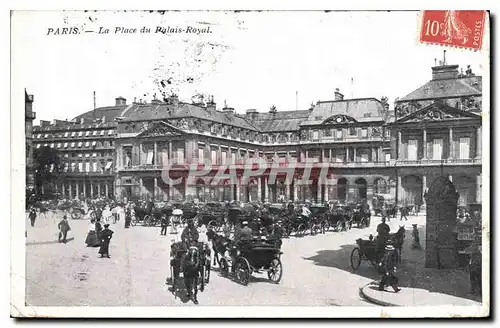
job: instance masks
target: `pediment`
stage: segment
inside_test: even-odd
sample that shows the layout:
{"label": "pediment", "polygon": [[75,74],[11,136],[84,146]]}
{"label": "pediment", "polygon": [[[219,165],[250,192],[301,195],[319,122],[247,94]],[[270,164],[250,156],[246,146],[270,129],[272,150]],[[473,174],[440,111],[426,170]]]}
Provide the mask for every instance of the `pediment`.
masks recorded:
{"label": "pediment", "polygon": [[323,123],[324,124],[350,124],[358,122],[353,118],[347,115],[337,114],[332,116],[331,116],[324,120]]}
{"label": "pediment", "polygon": [[463,119],[480,118],[480,116],[474,113],[469,112],[452,107],[442,103],[436,102],[428,106],[402,118],[395,123],[407,123],[439,121],[459,120]]}
{"label": "pediment", "polygon": [[137,137],[145,138],[146,137],[154,137],[175,136],[180,136],[185,133],[181,130],[165,122],[161,121],[162,122],[144,122],[141,131]]}

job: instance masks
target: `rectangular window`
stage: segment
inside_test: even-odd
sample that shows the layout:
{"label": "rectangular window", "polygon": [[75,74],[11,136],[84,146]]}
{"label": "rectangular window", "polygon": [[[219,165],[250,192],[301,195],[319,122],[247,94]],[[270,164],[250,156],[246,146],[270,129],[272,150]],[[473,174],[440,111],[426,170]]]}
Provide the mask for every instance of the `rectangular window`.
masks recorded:
{"label": "rectangular window", "polygon": [[93,172],[98,172],[98,164],[97,162],[93,162],[92,164],[93,168],[92,167]]}
{"label": "rectangular window", "polygon": [[211,163],[212,165],[216,165],[218,164],[217,161],[217,151],[215,150],[211,150]]}
{"label": "rectangular window", "polygon": [[37,149],[40,148],[41,144],[37,144],[36,147]]}
{"label": "rectangular window", "polygon": [[390,153],[386,153],[385,156],[385,160],[386,162],[390,162],[391,158],[391,157]]}
{"label": "rectangular window", "polygon": [[132,163],[132,147],[128,146],[129,147],[123,147],[124,153],[124,161],[125,167],[130,167]]}
{"label": "rectangular window", "polygon": [[184,149],[182,148],[178,148],[177,151],[177,164],[184,164]]}
{"label": "rectangular window", "polygon": [[151,147],[149,147],[147,152],[147,156],[146,163],[148,165],[153,165],[154,163],[154,149]]}
{"label": "rectangular window", "polygon": [[63,157],[68,158],[69,156],[69,154],[67,153],[63,155],[65,156]]}
{"label": "rectangular window", "polygon": [[357,134],[357,129],[355,127],[351,127],[350,126],[349,131],[350,136],[356,136]]}
{"label": "rectangular window", "polygon": [[88,141],[86,142],[85,143],[85,147],[89,147],[90,146],[90,142]]}
{"label": "rectangular window", "polygon": [[84,142],[78,142],[78,147],[82,147],[83,143]]}
{"label": "rectangular window", "polygon": [[343,135],[342,131],[343,132],[341,129],[337,129],[336,132],[335,138],[336,137],[338,139],[342,139]]}
{"label": "rectangular window", "polygon": [[48,134],[46,134],[45,133],[44,138],[48,138]]}
{"label": "rectangular window", "polygon": [[221,154],[221,163],[222,165],[226,165],[227,163],[226,164],[227,157],[227,153],[226,151],[222,151]]}
{"label": "rectangular window", "polygon": [[90,131],[86,131],[85,136],[89,136],[91,132]]}
{"label": "rectangular window", "polygon": [[51,143],[50,146],[50,148],[54,148],[55,144],[53,143]]}
{"label": "rectangular window", "polygon": [[324,136],[327,137],[331,137],[332,133],[332,130],[331,129],[328,129],[324,130]]}
{"label": "rectangular window", "polygon": [[361,154],[360,161],[363,162],[368,162],[369,160],[369,155],[367,151],[363,151]]}
{"label": "rectangular window", "polygon": [[90,157],[90,155],[91,154],[87,153],[85,155],[86,158]]}
{"label": "rectangular window", "polygon": [[76,136],[76,132],[74,130],[71,134],[71,137],[75,137]]}
{"label": "rectangular window", "polygon": [[90,172],[90,164],[91,163],[87,162],[85,164],[85,172]]}
{"label": "rectangular window", "polygon": [[97,153],[93,152],[95,153],[92,153],[92,157],[97,157]]}
{"label": "rectangular window", "polygon": [[97,143],[96,141],[92,141],[92,146],[95,147]]}
{"label": "rectangular window", "polygon": [[408,160],[417,160],[418,158],[418,140],[416,139],[409,139],[408,142]]}
{"label": "rectangular window", "polygon": [[368,130],[365,128],[361,130],[361,137],[363,138],[367,138],[368,136]]}
{"label": "rectangular window", "polygon": [[78,156],[80,158],[84,157],[83,156],[83,154],[79,153]]}
{"label": "rectangular window", "polygon": [[57,148],[61,148],[62,146],[61,142],[60,144],[59,142],[57,145]]}
{"label": "rectangular window", "polygon": [[432,150],[432,159],[435,160],[440,160],[442,159],[443,149],[443,139],[433,139]]}
{"label": "rectangular window", "polygon": [[113,134],[113,130],[108,130],[108,135],[112,135]]}
{"label": "rectangular window", "polygon": [[203,164],[204,162],[204,148],[199,148],[198,151],[198,162],[199,164]]}
{"label": "rectangular window", "polygon": [[236,154],[237,156],[236,152],[232,151],[234,152],[231,152],[231,164],[236,164],[236,159],[237,158]]}
{"label": "rectangular window", "polygon": [[100,133],[101,136],[104,136],[105,132],[105,130],[101,130]]}
{"label": "rectangular window", "polygon": [[470,157],[470,138],[468,137],[461,137],[463,138],[459,138],[459,158],[462,159],[469,159]]}
{"label": "rectangular window", "polygon": [[65,163],[64,168],[64,172],[68,172],[69,167],[69,163]]}
{"label": "rectangular window", "polygon": [[96,131],[95,129],[92,134],[94,136],[96,136],[98,133],[97,129]]}
{"label": "rectangular window", "polygon": [[81,137],[83,136],[83,131],[79,131],[78,136]]}
{"label": "rectangular window", "polygon": [[341,163],[344,162],[345,156],[344,152],[339,149],[336,149],[335,152],[335,158],[337,163]]}
{"label": "rectangular window", "polygon": [[313,140],[319,140],[319,131],[313,131]]}
{"label": "rectangular window", "polygon": [[78,172],[83,172],[83,162],[79,162],[78,165]]}
{"label": "rectangular window", "polygon": [[64,135],[64,137],[68,137],[69,136],[69,132],[65,132]]}

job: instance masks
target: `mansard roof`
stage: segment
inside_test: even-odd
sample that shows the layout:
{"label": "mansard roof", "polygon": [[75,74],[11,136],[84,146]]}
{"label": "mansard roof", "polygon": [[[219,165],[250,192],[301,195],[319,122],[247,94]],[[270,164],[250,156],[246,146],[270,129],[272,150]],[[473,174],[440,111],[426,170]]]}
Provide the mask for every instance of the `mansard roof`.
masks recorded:
{"label": "mansard roof", "polygon": [[395,101],[397,102],[426,99],[439,98],[446,98],[470,96],[480,96],[482,93],[482,76],[469,76],[467,77],[463,77],[444,79],[432,80],[423,85],[404,97]]}
{"label": "mansard roof", "polygon": [[307,119],[301,124],[306,125],[317,125],[322,124],[326,120],[337,115],[342,115],[353,118],[356,122],[361,122],[380,121],[384,120],[387,112],[382,102],[374,98],[358,98],[356,99],[337,100],[327,101],[320,101],[314,106]]}
{"label": "mansard roof", "polygon": [[292,111],[281,111],[261,113],[256,113],[251,120],[252,123],[258,127],[260,131],[265,132],[288,131],[296,131],[300,129],[300,124],[304,121],[309,117],[309,110],[296,110]]}

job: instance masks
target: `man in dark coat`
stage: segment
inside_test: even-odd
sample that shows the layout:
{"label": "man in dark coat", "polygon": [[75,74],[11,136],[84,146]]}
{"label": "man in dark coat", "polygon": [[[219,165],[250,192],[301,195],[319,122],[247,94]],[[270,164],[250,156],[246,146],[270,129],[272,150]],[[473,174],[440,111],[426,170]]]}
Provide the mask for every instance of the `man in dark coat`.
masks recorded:
{"label": "man in dark coat", "polygon": [[37,214],[36,216],[36,209],[34,208],[32,208],[29,213],[29,218],[31,222],[31,226],[34,227],[35,222]]}
{"label": "man in dark coat", "polygon": [[110,257],[109,253],[109,249],[110,241],[114,232],[113,231],[109,229],[109,224],[104,224],[104,228],[99,234],[99,238],[101,241],[101,246],[98,252],[100,255],[100,257],[105,257],[109,258]]}
{"label": "man in dark coat", "polygon": [[394,247],[391,245],[386,246],[386,251],[381,261],[378,265],[382,267],[383,274],[380,281],[379,286],[379,291],[384,291],[386,286],[391,286],[396,294],[401,290],[398,286],[398,279],[395,274],[396,272],[397,254]]}
{"label": "man in dark coat", "polygon": [[184,229],[181,235],[181,239],[184,244],[188,247],[187,243],[192,242],[197,242],[199,239],[199,234],[196,228],[192,219],[188,220],[188,224]]}
{"label": "man in dark coat", "polygon": [[161,219],[161,230],[160,234],[162,235],[166,235],[167,231],[167,227],[168,221],[166,214],[162,214]]}
{"label": "man in dark coat", "polygon": [[390,228],[386,223],[385,224],[386,220],[383,216],[381,223],[377,226],[377,234],[376,244],[377,254],[378,258],[380,258],[384,252],[384,248],[389,237],[390,229]]}
{"label": "man in dark coat", "polygon": [[67,242],[67,233],[70,229],[71,231],[69,224],[67,220],[67,216],[65,215],[64,215],[62,220],[59,222],[58,227],[59,231],[58,240],[60,244],[62,242],[65,243]]}
{"label": "man in dark coat", "polygon": [[482,295],[482,255],[479,247],[475,246],[471,255],[469,263],[469,267],[470,289],[470,293],[476,295]]}

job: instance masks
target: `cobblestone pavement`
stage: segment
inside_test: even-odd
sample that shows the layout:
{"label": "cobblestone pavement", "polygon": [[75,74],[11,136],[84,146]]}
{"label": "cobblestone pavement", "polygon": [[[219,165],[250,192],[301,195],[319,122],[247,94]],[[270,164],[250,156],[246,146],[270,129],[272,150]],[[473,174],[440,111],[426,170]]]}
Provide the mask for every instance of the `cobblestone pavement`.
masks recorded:
{"label": "cobblestone pavement", "polygon": [[[85,220],[70,220],[70,241],[66,244],[57,243],[57,223],[60,218],[52,218],[50,213],[47,218],[38,219],[34,228],[27,226],[27,305],[39,306],[76,305],[103,306],[152,306],[194,304],[181,296],[176,299],[165,284],[165,278],[170,275],[169,260],[170,245],[175,235],[160,236],[160,227],[145,227],[139,226],[124,229],[122,221],[109,227],[115,232],[110,247],[111,259],[102,259],[97,256],[98,248],[86,248],[84,242],[89,222]],[[350,266],[350,255],[357,238],[367,238],[370,233],[374,234],[380,218],[373,217],[371,227],[363,229],[354,228],[350,231],[337,233],[332,231],[322,235],[285,239],[282,248],[283,277],[279,285],[267,281],[267,274],[254,274],[248,286],[243,286],[227,278],[220,277],[216,269],[212,271],[211,280],[205,291],[198,294],[199,305],[288,305],[373,306],[360,297],[358,288],[378,278],[376,271],[365,261],[354,274]],[[424,224],[426,218],[420,215],[405,222],[408,237],[412,223]],[[391,231],[396,231],[400,220],[390,220]],[[199,236],[206,237],[203,229]]]}

